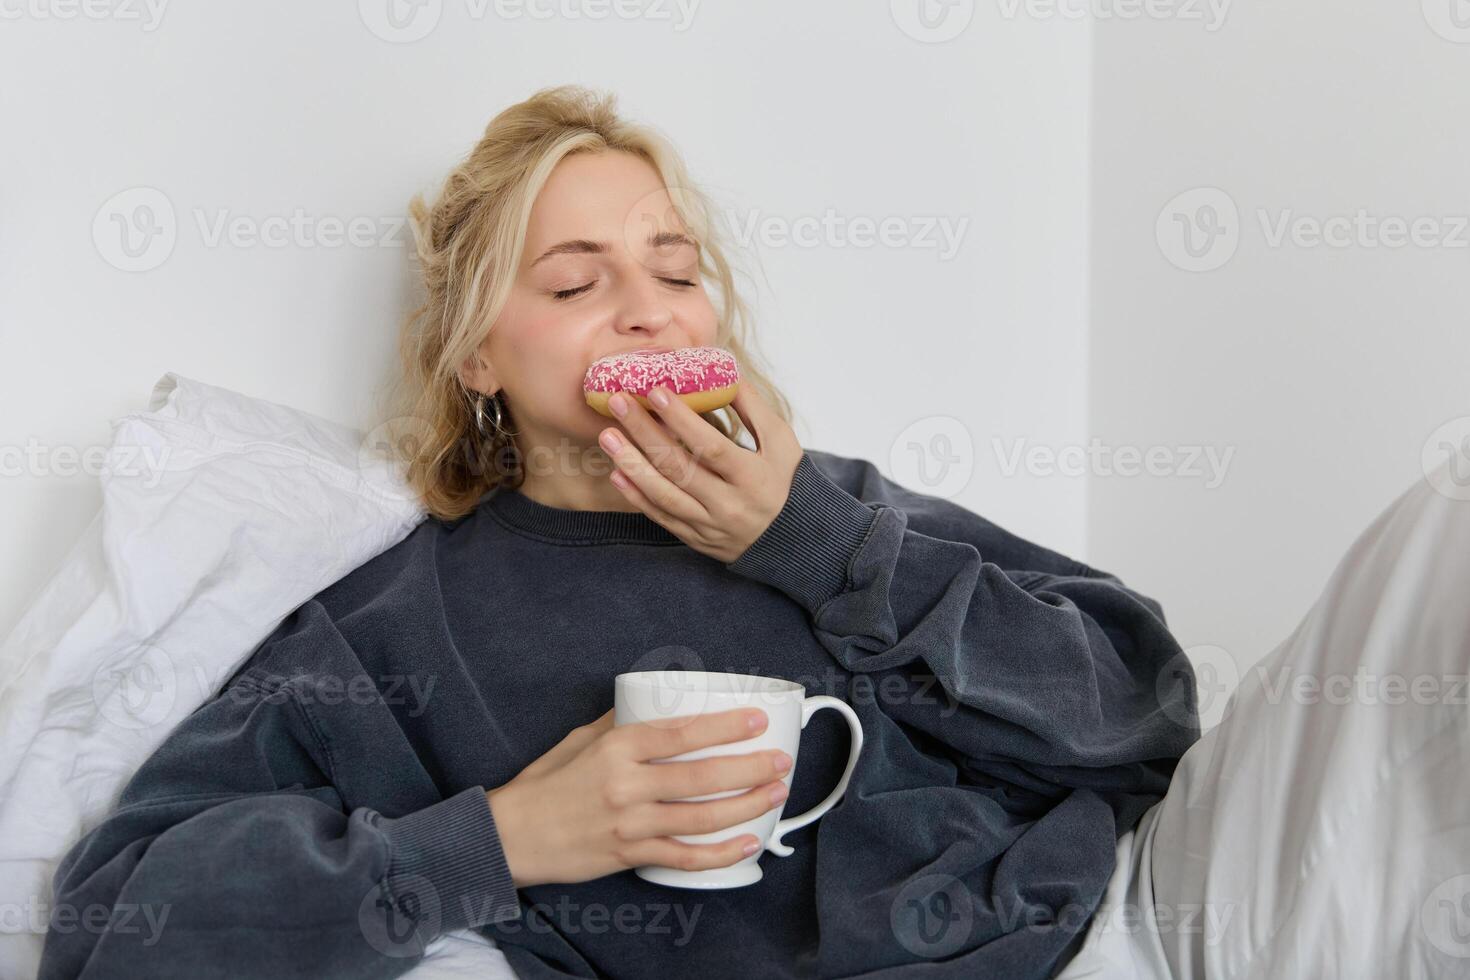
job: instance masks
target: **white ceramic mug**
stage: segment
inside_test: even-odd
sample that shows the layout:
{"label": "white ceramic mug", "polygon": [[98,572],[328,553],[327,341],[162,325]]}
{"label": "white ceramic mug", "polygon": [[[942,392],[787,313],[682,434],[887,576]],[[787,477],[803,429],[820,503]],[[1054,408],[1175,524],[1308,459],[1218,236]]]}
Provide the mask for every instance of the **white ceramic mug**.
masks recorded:
{"label": "white ceramic mug", "polygon": [[[848,761],[836,787],[821,803],[799,816],[780,819],[785,801],[755,818],[714,833],[676,836],[676,840],[697,844],[715,843],[748,833],[758,838],[766,849],[783,858],[794,851],[780,840],[785,833],[810,824],[831,809],[845,793],[864,740],[857,714],[843,700],[823,695],[807,697],[801,684],[777,678],[720,672],[655,670],[618,674],[615,679],[615,725],[665,720],[752,706],[764,709],[769,725],[758,735],[738,741],[718,744],[656,761],[681,761],[775,749],[788,753],[793,763],[782,779],[789,792],[797,765],[800,734],[813,714],[826,707],[837,710],[845,716],[852,736]],[[693,871],[646,865],[634,869],[639,877],[658,884],[691,888],[727,888],[752,884],[763,877],[758,862],[762,849],[724,868]],[[749,787],[682,799],[690,803],[748,792]]]}

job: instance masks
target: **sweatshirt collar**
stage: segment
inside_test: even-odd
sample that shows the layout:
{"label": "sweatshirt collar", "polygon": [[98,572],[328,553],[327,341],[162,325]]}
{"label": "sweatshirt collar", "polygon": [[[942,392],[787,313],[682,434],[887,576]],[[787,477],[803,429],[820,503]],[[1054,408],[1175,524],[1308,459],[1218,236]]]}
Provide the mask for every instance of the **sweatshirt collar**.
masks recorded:
{"label": "sweatshirt collar", "polygon": [[482,507],[501,523],[517,530],[548,539],[586,544],[617,543],[625,542],[667,544],[681,543],[681,539],[642,512],[565,509],[542,504],[511,488],[497,487],[489,492],[482,501]]}

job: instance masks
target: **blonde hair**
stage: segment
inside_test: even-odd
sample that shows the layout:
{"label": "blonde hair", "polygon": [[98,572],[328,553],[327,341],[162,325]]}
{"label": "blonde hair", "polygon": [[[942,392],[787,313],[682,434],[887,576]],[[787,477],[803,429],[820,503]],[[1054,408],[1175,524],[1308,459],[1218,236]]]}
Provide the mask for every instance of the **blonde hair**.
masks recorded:
{"label": "blonde hair", "polygon": [[[522,449],[515,444],[512,406],[501,393],[504,422],[488,439],[478,434],[474,392],[465,385],[459,369],[472,359],[508,299],[521,261],[532,205],[556,164],[573,153],[621,151],[639,155],[658,171],[679,217],[700,246],[700,274],[716,287],[712,300],[719,318],[715,343],[735,354],[744,385],[753,385],[789,424],[792,410],[784,395],[767,379],[748,344],[749,311],[735,288],[733,272],[707,196],[694,186],[678,153],[656,129],[624,120],[616,110],[616,97],[570,84],[541,90],[496,115],[467,157],[450,172],[432,206],[415,194],[408,212],[426,297],[404,322],[400,340],[401,371],[390,392],[390,447],[405,466],[406,481],[431,516],[450,521],[470,513],[486,492],[500,485],[517,486],[524,480]],[[728,407],[703,415],[725,436],[736,442],[744,428],[737,413]]]}

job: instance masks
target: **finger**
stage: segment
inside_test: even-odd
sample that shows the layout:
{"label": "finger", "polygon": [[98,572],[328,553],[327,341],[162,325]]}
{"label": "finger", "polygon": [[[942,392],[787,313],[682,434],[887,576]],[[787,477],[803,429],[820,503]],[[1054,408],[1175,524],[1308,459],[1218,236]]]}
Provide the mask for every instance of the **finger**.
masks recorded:
{"label": "finger", "polygon": [[747,857],[745,846],[753,844],[752,853],[761,846],[759,838],[745,833],[726,841],[709,844],[690,844],[667,837],[650,838],[636,842],[626,849],[625,854],[630,866],[653,865],[681,870],[695,871],[726,867]]}
{"label": "finger", "polygon": [[653,763],[640,767],[638,798],[657,801],[670,801],[759,785],[781,777],[790,769],[791,757],[781,750],[765,750],[757,752],[682,761]]}
{"label": "finger", "polygon": [[764,731],[768,723],[766,712],[759,707],[743,707],[705,714],[656,719],[625,725],[617,730],[632,759],[639,761],[673,756],[704,747],[747,739]]}
{"label": "finger", "polygon": [[[689,455],[697,465],[723,478],[728,482],[734,482],[751,453],[731,440],[682,400],[670,394],[670,402],[666,408],[653,407],[658,417],[689,449]],[[658,390],[668,391],[667,386],[659,386]]]}
{"label": "finger", "polygon": [[656,505],[624,474],[618,470],[609,479],[626,498],[648,516],[687,542],[700,540],[699,536],[691,526],[675,517]]}
{"label": "finger", "polygon": [[603,432],[618,432],[620,446],[616,450],[610,449],[604,436],[599,437],[599,442],[620,471],[660,510],[687,523],[701,524],[710,522],[710,516],[702,504],[683,489],[675,484],[648,461],[626,434],[609,428]]}
{"label": "finger", "polygon": [[630,839],[675,835],[692,835],[714,833],[758,817],[785,801],[788,794],[786,785],[779,780],[757,786],[742,794],[711,801],[693,802],[653,802],[640,805],[629,812],[623,834]]}
{"label": "finger", "polygon": [[772,420],[777,418],[775,411],[750,383],[740,383],[731,405],[756,443],[756,454],[767,449],[767,438],[773,430]]}
{"label": "finger", "polygon": [[639,400],[624,393],[628,410],[620,421],[631,441],[640,451],[651,466],[675,485],[693,496],[707,495],[709,486],[715,479],[714,474],[701,468],[694,458],[680,443],[675,434]]}

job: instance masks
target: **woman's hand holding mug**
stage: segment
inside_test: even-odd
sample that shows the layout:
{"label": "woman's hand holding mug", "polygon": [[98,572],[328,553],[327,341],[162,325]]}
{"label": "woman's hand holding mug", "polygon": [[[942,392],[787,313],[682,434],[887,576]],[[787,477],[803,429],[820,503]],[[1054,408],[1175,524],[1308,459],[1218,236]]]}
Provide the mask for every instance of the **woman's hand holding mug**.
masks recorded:
{"label": "woman's hand holding mug", "polygon": [[[634,727],[649,723],[678,722],[692,725],[735,709],[758,707],[769,717],[766,729],[737,742],[709,746],[657,761],[661,765],[682,766],[694,761],[712,761],[757,749],[782,751],[791,757],[794,767],[781,780],[790,786],[803,730],[815,712],[829,708],[843,715],[849,728],[850,744],[846,763],[837,783],[824,800],[798,816],[780,818],[784,804],[752,817],[742,825],[731,828],[739,835],[755,834],[763,848],[782,858],[793,854],[793,848],[782,841],[784,835],[815,822],[841,800],[855,770],[865,738],[857,712],[840,699],[825,695],[808,696],[803,684],[780,678],[722,672],[671,669],[625,672],[614,679],[615,725]],[[669,886],[706,889],[748,886],[762,879],[758,849],[733,864],[709,868],[691,868],[654,862],[634,868],[642,879]],[[711,844],[712,833],[680,836],[678,842],[689,845]],[[677,800],[679,806],[708,806],[710,795],[695,795]],[[714,798],[734,795],[716,792]]]}
{"label": "woman's hand holding mug", "polygon": [[[586,881],[634,867],[652,865],[694,871],[726,867],[755,853],[766,843],[750,833],[714,843],[686,843],[672,836],[708,834],[749,821],[782,804],[788,791],[783,778],[794,761],[785,751],[766,750],[680,762],[650,762],[712,746],[749,739],[767,730],[768,717],[760,708],[739,708],[675,720],[655,720],[615,727],[612,709],[590,724],[577,728],[506,784],[486,793],[515,886]],[[734,790],[746,791],[698,803],[662,802]]]}

